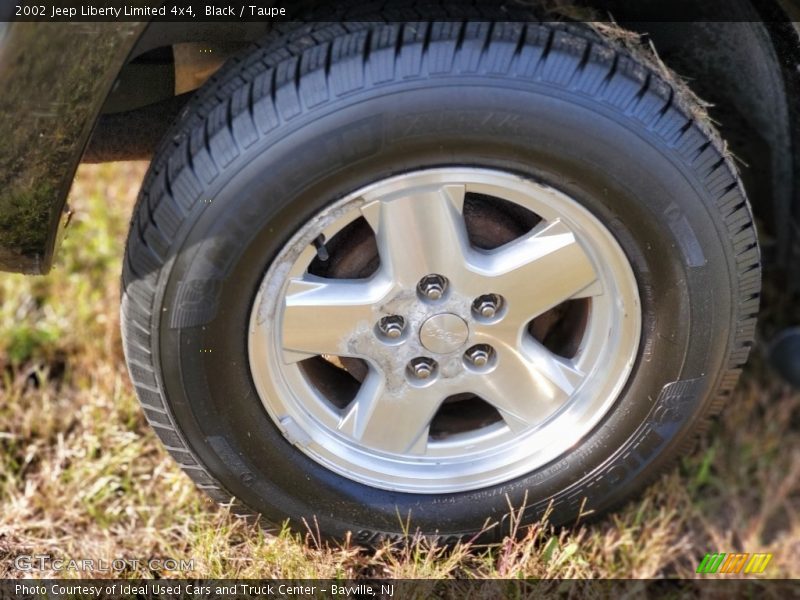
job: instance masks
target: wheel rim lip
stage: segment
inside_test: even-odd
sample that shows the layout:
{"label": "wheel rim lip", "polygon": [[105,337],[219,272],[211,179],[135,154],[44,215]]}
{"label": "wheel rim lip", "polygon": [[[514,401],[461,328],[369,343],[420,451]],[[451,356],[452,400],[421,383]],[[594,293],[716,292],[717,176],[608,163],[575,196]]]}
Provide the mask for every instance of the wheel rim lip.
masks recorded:
{"label": "wheel rim lip", "polygon": [[[639,349],[641,333],[641,310],[635,276],[624,251],[608,229],[581,204],[551,187],[505,171],[468,167],[421,169],[375,182],[327,206],[299,229],[281,249],[264,276],[251,310],[248,351],[251,375],[261,401],[269,415],[287,439],[309,457],[342,476],[379,489],[417,493],[462,492],[498,484],[529,473],[565,454],[581,439],[587,435],[608,412],[629,378]],[[279,358],[282,346],[280,339],[282,299],[290,279],[307,268],[310,242],[323,231],[328,239],[358,215],[362,204],[416,186],[434,183],[466,183],[473,190],[514,201],[544,217],[565,219],[593,261],[597,275],[607,290],[597,308],[594,300],[589,322],[597,312],[607,312],[602,318],[614,322],[603,341],[597,327],[587,327],[589,342],[613,350],[613,360],[599,361],[592,369],[607,372],[600,380],[588,375],[571,399],[546,420],[522,434],[509,437],[508,428],[501,422],[477,431],[469,442],[481,450],[477,452],[458,453],[459,439],[436,443],[436,452],[423,456],[393,454],[364,446],[328,426],[317,405],[310,411],[308,397],[316,393],[295,365],[285,365]],[[265,337],[265,322],[274,335]]]}

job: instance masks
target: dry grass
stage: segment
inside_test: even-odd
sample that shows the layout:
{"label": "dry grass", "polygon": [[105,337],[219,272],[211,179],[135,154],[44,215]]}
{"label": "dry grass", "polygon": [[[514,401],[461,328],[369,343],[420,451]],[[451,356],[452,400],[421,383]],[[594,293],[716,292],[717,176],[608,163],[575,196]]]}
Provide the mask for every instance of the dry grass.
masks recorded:
{"label": "dry grass", "polygon": [[[139,559],[145,566],[127,571],[124,576],[288,577],[631,577],[692,576],[700,558],[708,551],[773,552],[766,577],[800,577],[800,395],[777,382],[756,357],[724,416],[700,441],[699,448],[625,509],[593,523],[557,530],[542,522],[522,533],[522,540],[485,548],[457,547],[449,552],[420,542],[404,548],[385,547],[372,554],[351,547],[325,548],[285,531],[269,534],[234,517],[205,498],[176,467],[146,425],[129,383],[120,347],[118,315],[120,261],[128,217],[145,167],[141,163],[82,167],[70,198],[76,214],[54,271],[46,277],[0,275],[0,577],[21,577],[12,560],[21,554],[47,554],[59,558]],[[146,560],[166,557],[194,560],[192,572],[149,572]],[[111,576],[115,573],[70,571],[61,575]],[[36,576],[56,575],[47,569]]]}

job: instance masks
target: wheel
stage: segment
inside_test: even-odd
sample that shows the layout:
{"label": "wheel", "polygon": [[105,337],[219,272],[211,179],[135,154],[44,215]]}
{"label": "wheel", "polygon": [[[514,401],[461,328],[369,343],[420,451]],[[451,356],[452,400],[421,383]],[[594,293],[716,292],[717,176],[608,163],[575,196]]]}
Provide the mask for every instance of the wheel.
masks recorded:
{"label": "wheel", "polygon": [[123,276],[123,337],[130,374],[148,419],[166,446],[202,490],[271,522],[312,523],[326,536],[371,545],[417,531],[446,543],[469,539],[492,540],[507,533],[509,504],[533,521],[547,509],[556,524],[613,507],[639,490],[683,450],[731,392],[751,344],[760,283],[759,254],[750,210],[734,168],[714,133],[690,116],[691,101],[635,58],[581,29],[522,23],[376,23],[356,26],[326,25],[266,44],[246,60],[233,63],[187,112],[153,161],[133,218]]}

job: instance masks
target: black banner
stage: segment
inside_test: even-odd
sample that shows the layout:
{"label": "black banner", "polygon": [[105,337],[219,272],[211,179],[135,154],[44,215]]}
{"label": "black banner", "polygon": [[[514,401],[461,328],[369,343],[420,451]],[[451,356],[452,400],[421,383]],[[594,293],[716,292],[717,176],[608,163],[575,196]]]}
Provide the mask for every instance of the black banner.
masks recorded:
{"label": "black banner", "polygon": [[586,599],[599,598],[795,598],[800,594],[798,581],[750,579],[714,579],[690,580],[366,580],[34,580],[0,580],[0,598],[7,600],[73,599],[78,600],[177,600],[185,599],[210,600],[290,599],[295,600],[328,599],[351,599],[364,600],[415,599],[474,600],[517,599],[521,600],[546,597]]}
{"label": "black banner", "polygon": [[113,22],[136,21],[244,23],[278,21],[356,21],[396,15],[400,20],[411,11],[423,18],[442,20],[462,20],[467,9],[471,15],[483,8],[508,20],[530,20],[534,18],[569,18],[573,20],[682,21],[745,22],[750,21],[788,22],[800,19],[800,0],[671,0],[667,3],[663,0],[388,0],[384,1],[320,0],[1,0],[0,5],[0,21],[61,22]]}

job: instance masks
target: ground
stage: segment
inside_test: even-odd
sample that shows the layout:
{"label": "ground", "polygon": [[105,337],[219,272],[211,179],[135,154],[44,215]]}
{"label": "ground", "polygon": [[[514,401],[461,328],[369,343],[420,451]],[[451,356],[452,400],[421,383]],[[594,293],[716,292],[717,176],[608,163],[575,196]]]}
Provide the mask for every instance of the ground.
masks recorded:
{"label": "ground", "polygon": [[[145,422],[126,374],[119,334],[119,272],[128,220],[146,166],[143,162],[81,167],[69,201],[76,213],[52,273],[41,278],[0,273],[0,578],[33,576],[254,577],[270,578],[353,577],[625,577],[695,576],[697,565],[707,552],[768,552],[774,555],[762,577],[800,577],[800,412],[800,393],[781,383],[765,363],[759,343],[741,384],[720,418],[698,441],[697,448],[624,509],[597,520],[556,530],[544,521],[522,533],[521,539],[486,548],[459,547],[447,550],[421,543],[369,552],[350,546],[320,546],[312,529],[305,536],[282,531],[265,532],[210,502],[174,464]],[[95,571],[20,570],[19,556],[32,555],[95,560]],[[164,569],[166,558],[182,561],[189,571]],[[109,568],[113,559],[127,559],[122,574]]]}

